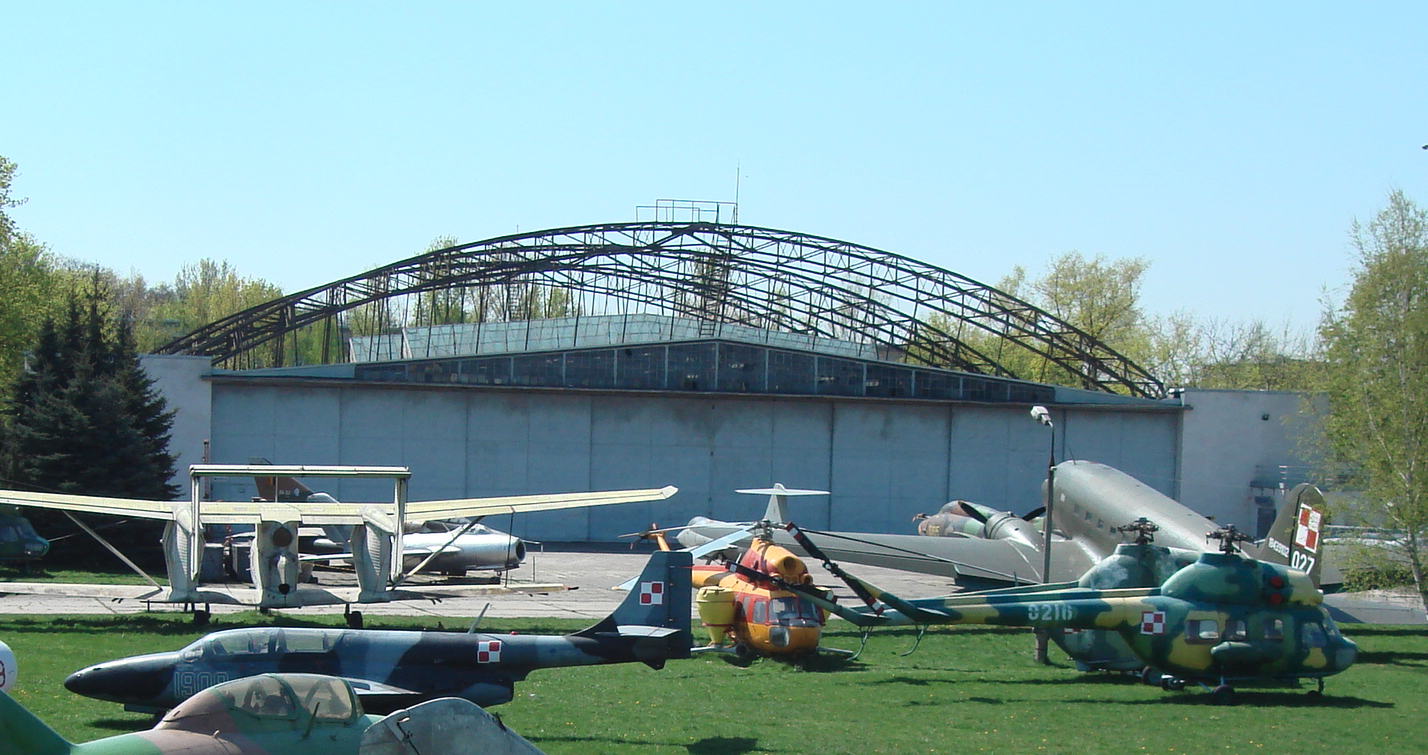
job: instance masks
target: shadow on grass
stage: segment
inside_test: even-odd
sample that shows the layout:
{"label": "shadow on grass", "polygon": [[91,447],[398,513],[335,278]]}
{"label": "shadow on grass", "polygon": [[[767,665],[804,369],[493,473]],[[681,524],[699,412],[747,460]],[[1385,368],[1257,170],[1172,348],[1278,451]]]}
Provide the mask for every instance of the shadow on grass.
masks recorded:
{"label": "shadow on grass", "polygon": [[756,751],[769,751],[765,748],[760,748],[757,739],[742,737],[711,737],[697,741],[687,746],[688,752],[692,755],[739,755]]}
{"label": "shadow on grass", "polygon": [[109,718],[92,721],[88,725],[92,728],[121,733],[130,733],[149,729],[158,720],[158,716],[141,719],[117,719]]}
{"label": "shadow on grass", "polygon": [[1428,652],[1375,651],[1365,652],[1361,651],[1358,655],[1357,662],[1361,664],[1370,664],[1404,666],[1414,667],[1428,665]]}
{"label": "shadow on grass", "polygon": [[[1350,710],[1355,709],[1391,709],[1397,707],[1396,703],[1327,694],[1320,696],[1294,692],[1271,692],[1237,689],[1238,708],[1289,708]],[[1190,693],[1168,693],[1164,695],[1137,700],[1114,700],[1115,705],[1216,706],[1209,694]],[[1102,705],[1113,702],[1104,698],[1074,698],[1061,701],[1065,703]]]}
{"label": "shadow on grass", "polygon": [[692,755],[744,755],[752,752],[773,753],[782,751],[760,746],[757,739],[745,737],[710,737],[691,743],[682,743],[647,741],[634,741],[609,737],[543,736],[539,740],[544,745],[557,742],[575,745],[610,745],[617,746],[619,751],[634,750],[641,747],[675,748],[684,747]]}

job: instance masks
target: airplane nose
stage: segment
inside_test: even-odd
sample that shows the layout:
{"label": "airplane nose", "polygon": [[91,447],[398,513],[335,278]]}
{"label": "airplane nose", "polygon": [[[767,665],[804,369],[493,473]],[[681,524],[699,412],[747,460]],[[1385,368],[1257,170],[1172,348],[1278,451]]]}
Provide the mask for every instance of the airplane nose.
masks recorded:
{"label": "airplane nose", "polygon": [[63,683],[70,692],[83,696],[106,701],[126,703],[142,703],[160,698],[169,686],[172,679],[176,656],[166,653],[139,657],[92,666],[73,673]]}

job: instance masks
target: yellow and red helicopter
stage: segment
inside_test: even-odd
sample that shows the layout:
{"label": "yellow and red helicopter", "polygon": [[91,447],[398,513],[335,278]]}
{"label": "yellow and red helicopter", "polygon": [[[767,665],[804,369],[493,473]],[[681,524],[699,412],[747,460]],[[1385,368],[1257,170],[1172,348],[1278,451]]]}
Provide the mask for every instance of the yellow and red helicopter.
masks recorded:
{"label": "yellow and red helicopter", "polygon": [[[736,530],[713,541],[689,550],[695,557],[726,554],[738,540],[752,536],[752,543],[736,557],[693,567],[692,584],[697,590],[695,602],[701,621],[709,635],[709,645],[695,648],[693,652],[729,652],[739,657],[764,656],[786,658],[806,656],[822,651],[852,655],[852,651],[820,647],[820,641],[828,612],[785,585],[796,585],[832,601],[832,591],[817,586],[802,559],[786,548],[772,542],[771,532],[776,526],[782,530],[787,496],[829,494],[825,491],[790,489],[776,483],[773,488],[741,489],[736,492],[771,496],[763,520],[736,525]],[[654,539],[661,549],[671,549],[664,534],[684,527],[661,530],[653,529],[637,536]]]}

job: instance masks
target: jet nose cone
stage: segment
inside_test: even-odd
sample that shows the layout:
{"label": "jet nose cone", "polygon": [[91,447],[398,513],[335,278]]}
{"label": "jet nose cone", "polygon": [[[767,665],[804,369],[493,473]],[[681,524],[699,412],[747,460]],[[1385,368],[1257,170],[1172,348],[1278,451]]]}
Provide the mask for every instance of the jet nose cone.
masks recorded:
{"label": "jet nose cone", "polygon": [[69,691],[82,696],[114,702],[140,704],[160,700],[169,686],[173,675],[174,658],[167,654],[152,656],[143,656],[100,664],[77,671],[65,679],[64,685]]}

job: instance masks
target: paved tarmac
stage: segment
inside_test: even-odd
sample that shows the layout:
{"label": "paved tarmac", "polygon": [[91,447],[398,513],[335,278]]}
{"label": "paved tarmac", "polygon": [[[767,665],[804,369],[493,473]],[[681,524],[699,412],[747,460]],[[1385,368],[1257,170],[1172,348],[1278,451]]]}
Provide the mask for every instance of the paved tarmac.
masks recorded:
{"label": "paved tarmac", "polygon": [[[597,620],[611,613],[626,594],[612,588],[640,572],[653,548],[643,544],[632,550],[624,544],[579,544],[534,545],[524,565],[502,577],[501,584],[491,587],[495,594],[428,601],[405,601],[352,607],[372,616],[426,616],[440,618],[473,618],[485,611],[485,616],[505,618],[547,617]],[[49,595],[0,595],[0,614],[115,614],[183,610],[176,605]],[[1426,624],[1416,597],[1402,590],[1334,595],[1328,602],[1371,621],[1396,624]],[[859,565],[852,568],[858,576],[905,598],[947,595],[958,591],[954,581],[945,578]],[[857,606],[858,600],[840,581],[813,562],[805,560],[817,584],[833,588],[841,603]],[[349,572],[318,571],[319,580],[324,587],[356,585]],[[304,613],[339,614],[345,610],[341,605],[282,610],[299,615]],[[468,584],[477,580],[455,581],[419,576],[412,586]],[[235,613],[249,608],[214,604],[211,609],[214,614]]]}
{"label": "paved tarmac", "polygon": [[[472,618],[486,610],[486,617],[540,617],[598,619],[610,614],[626,594],[612,588],[641,572],[653,548],[642,545],[632,551],[627,545],[547,544],[533,547],[523,566],[507,574],[502,582],[511,592],[477,597],[445,598],[441,602],[411,601],[353,606],[368,615],[453,617]],[[176,605],[50,595],[0,595],[0,614],[114,614],[182,610]],[[949,594],[956,589],[952,580],[880,568],[858,566],[857,575],[903,596],[919,597]],[[842,602],[858,600],[838,580],[812,562],[808,566],[818,584],[833,587]],[[356,584],[349,573],[318,571],[321,585],[336,586]],[[304,613],[341,614],[343,606],[320,606],[300,609],[283,609],[296,615]],[[214,614],[232,613],[249,609],[215,604],[210,608]],[[532,594],[521,591],[554,584],[569,588]],[[444,585],[454,582],[420,577],[416,581]]]}

